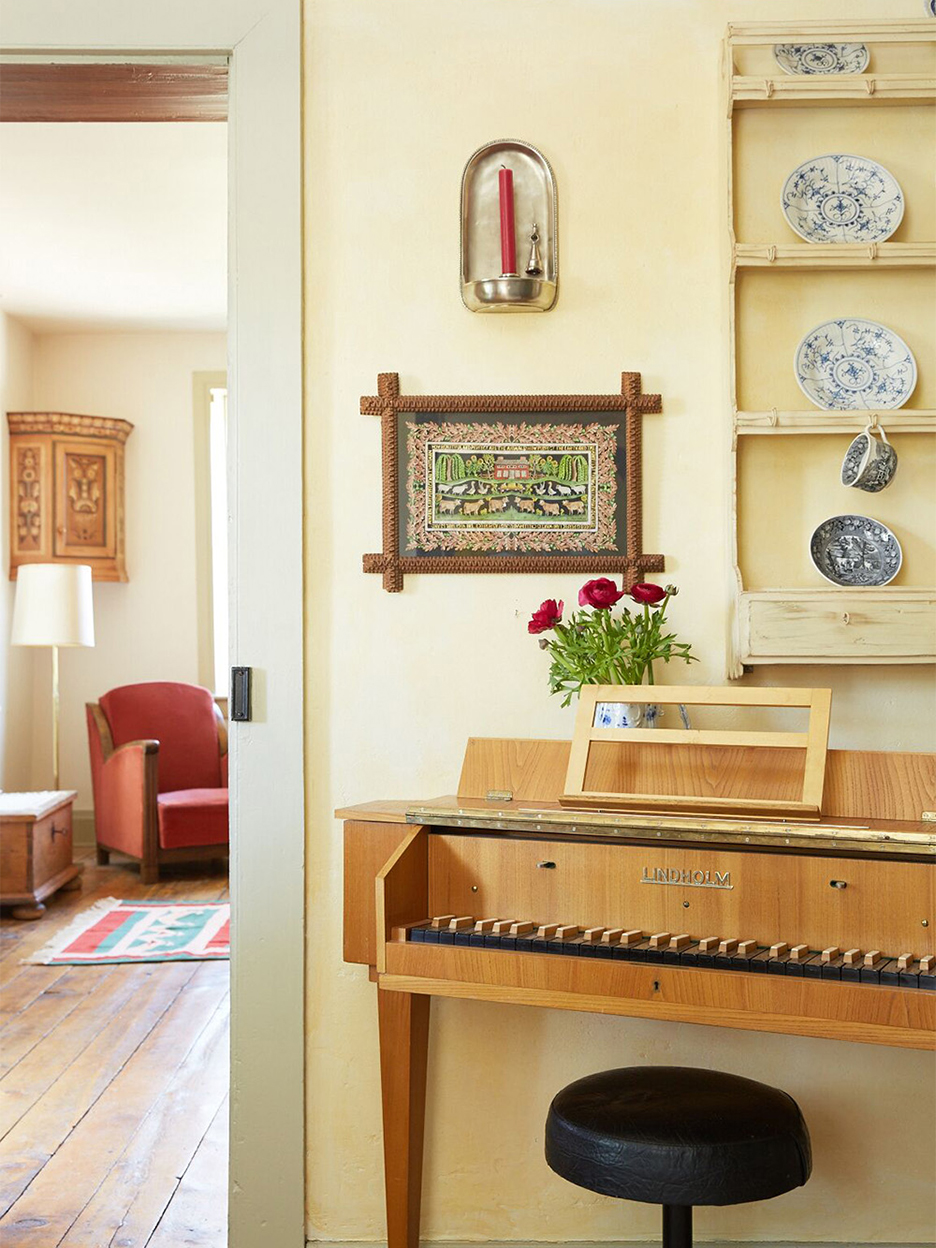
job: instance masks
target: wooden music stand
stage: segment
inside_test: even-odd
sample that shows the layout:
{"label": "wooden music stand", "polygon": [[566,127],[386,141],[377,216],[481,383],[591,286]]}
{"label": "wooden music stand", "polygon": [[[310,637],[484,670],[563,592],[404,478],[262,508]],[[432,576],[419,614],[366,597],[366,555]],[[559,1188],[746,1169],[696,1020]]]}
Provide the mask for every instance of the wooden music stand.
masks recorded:
{"label": "wooden music stand", "polygon": [[[818,819],[821,811],[830,718],[831,691],[826,689],[627,686],[587,686],[582,690],[569,761],[565,792],[559,799],[562,806],[624,810],[688,809],[740,815]],[[728,706],[805,708],[810,711],[807,732],[697,730],[594,727],[597,703],[625,703],[696,706]],[[701,783],[690,793],[642,793],[585,788],[590,752],[594,744],[610,742],[626,743],[667,752],[672,759],[676,751],[686,751]],[[758,750],[795,749],[804,751],[801,792],[798,799],[762,797],[737,793],[702,792],[701,776],[714,752],[704,755],[707,747],[733,747],[745,754],[744,766],[732,769],[740,776],[758,775]]]}

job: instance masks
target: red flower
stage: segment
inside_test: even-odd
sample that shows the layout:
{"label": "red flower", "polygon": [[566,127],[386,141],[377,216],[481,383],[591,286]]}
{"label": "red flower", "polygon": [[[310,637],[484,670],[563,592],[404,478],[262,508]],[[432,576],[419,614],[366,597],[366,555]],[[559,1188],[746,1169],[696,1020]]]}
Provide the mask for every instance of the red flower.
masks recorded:
{"label": "red flower", "polygon": [[630,587],[629,594],[636,602],[653,606],[657,605],[667,597],[667,590],[655,584],[649,583],[636,583]]}
{"label": "red flower", "polygon": [[561,621],[564,602],[554,600],[545,600],[531,618],[528,624],[528,633],[537,634],[550,630]]}
{"label": "red flower", "polygon": [[578,601],[580,606],[590,606],[596,609],[611,609],[624,595],[624,590],[618,590],[614,582],[606,578],[597,578],[586,583],[579,592]]}

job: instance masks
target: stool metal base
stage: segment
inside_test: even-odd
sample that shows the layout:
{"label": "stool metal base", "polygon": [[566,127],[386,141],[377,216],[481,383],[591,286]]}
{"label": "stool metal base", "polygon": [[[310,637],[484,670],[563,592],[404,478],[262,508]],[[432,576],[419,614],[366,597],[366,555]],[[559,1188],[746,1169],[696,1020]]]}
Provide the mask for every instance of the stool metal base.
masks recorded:
{"label": "stool metal base", "polygon": [[663,1205],[663,1248],[692,1248],[692,1206]]}

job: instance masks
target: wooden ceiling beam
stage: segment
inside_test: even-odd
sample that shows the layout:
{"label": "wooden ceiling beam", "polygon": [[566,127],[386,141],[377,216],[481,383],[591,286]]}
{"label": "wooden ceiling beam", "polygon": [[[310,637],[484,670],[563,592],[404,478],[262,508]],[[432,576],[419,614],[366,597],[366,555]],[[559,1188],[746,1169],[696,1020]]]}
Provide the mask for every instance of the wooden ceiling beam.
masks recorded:
{"label": "wooden ceiling beam", "polygon": [[39,63],[5,63],[0,66],[0,122],[172,122],[189,121],[214,122],[227,120],[228,70],[226,65],[189,64]]}

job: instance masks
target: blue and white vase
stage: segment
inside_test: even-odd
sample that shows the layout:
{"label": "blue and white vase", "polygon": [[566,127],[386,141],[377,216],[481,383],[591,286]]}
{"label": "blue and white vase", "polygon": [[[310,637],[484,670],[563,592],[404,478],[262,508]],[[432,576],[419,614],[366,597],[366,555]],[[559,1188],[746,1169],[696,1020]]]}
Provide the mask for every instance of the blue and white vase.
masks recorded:
{"label": "blue and white vase", "polygon": [[655,704],[630,703],[626,702],[598,702],[595,709],[594,727],[619,728],[653,728],[662,713],[661,708]]}

